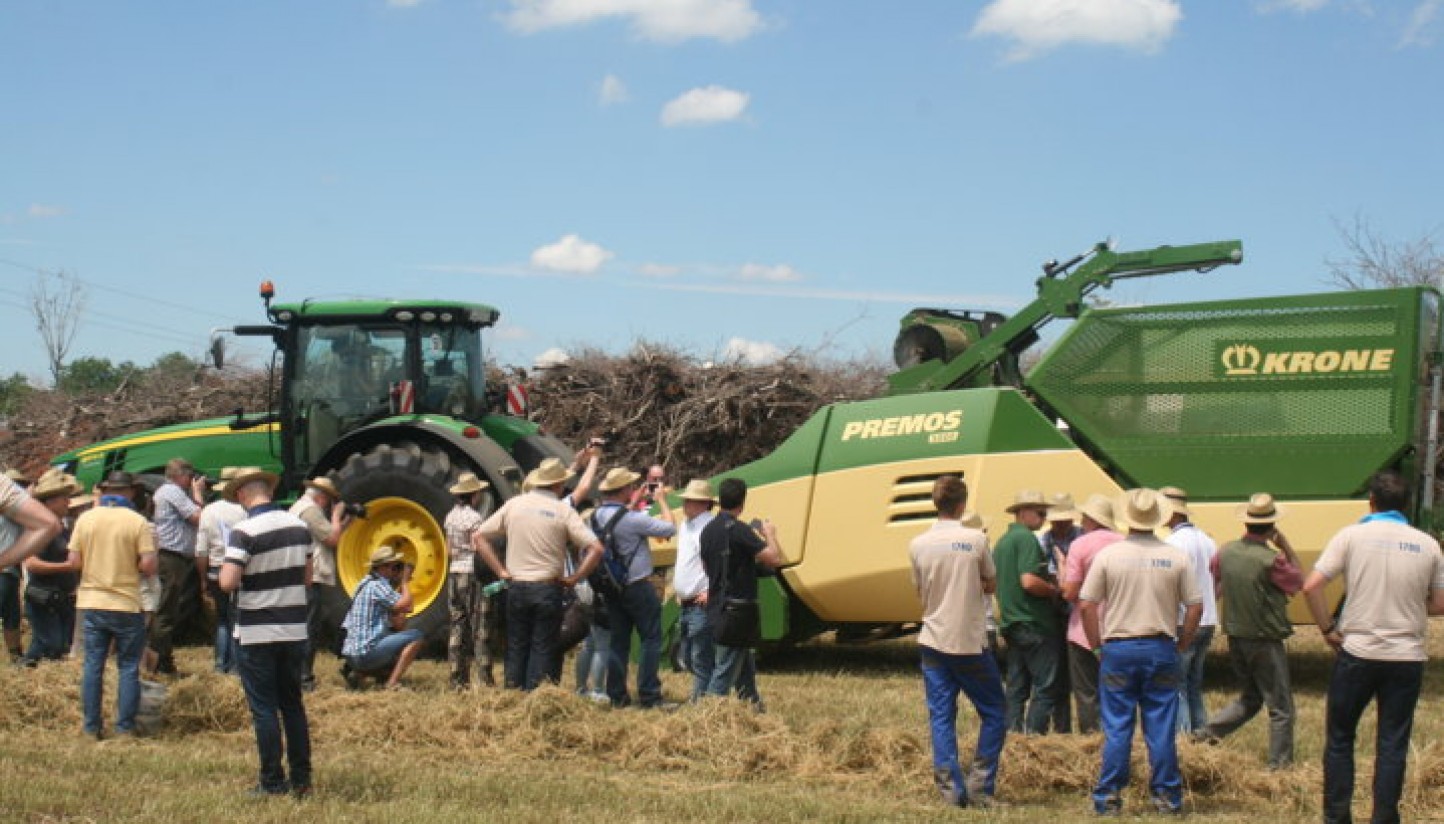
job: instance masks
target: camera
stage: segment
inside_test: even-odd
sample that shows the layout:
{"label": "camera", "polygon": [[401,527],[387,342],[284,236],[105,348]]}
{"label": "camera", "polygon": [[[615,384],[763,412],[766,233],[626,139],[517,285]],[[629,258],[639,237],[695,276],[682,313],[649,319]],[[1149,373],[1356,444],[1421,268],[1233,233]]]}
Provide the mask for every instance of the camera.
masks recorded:
{"label": "camera", "polygon": [[365,503],[342,502],[341,505],[343,513],[354,518],[363,519],[367,518],[367,507]]}

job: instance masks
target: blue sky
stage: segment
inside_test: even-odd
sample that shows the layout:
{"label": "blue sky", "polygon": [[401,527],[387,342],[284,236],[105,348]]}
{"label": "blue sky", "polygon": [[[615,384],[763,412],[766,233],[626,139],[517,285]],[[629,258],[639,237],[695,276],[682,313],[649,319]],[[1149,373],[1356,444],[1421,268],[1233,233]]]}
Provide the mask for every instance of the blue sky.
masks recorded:
{"label": "blue sky", "polygon": [[642,336],[711,357],[730,351],[755,357],[795,348],[848,355],[889,352],[898,317],[915,305],[1006,310],[1029,300],[1040,261],[1068,256],[1112,235],[1126,249],[1239,237],[1245,244],[1244,266],[1130,283],[1111,296],[1127,303],[1325,291],[1326,261],[1345,253],[1336,223],[1362,217],[1383,237],[1407,242],[1444,228],[1443,0],[912,0],[347,0],[227,3],[0,0],[0,373],[47,374],[26,299],[37,271],[69,270],[89,285],[89,305],[71,353],[147,363],[168,350],[200,354],[212,326],[261,321],[256,284],[271,277],[281,297],[440,297],[493,303],[504,319],[489,341],[501,362],[526,365],[545,349],[590,344],[617,351]]}

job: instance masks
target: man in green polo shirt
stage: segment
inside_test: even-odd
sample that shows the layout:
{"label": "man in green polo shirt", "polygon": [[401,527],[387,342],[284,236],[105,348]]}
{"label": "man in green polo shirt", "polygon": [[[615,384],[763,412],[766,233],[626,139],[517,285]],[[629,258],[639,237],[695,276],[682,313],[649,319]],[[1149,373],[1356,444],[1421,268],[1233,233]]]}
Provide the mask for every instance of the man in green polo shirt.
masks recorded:
{"label": "man in green polo shirt", "polygon": [[[1228,640],[1230,658],[1242,691],[1237,699],[1211,717],[1195,738],[1213,742],[1235,731],[1267,705],[1270,720],[1269,767],[1277,770],[1291,765],[1293,757],[1294,710],[1285,641],[1294,632],[1286,612],[1289,597],[1299,591],[1304,580],[1295,552],[1276,525],[1283,512],[1268,493],[1257,493],[1238,511],[1247,531],[1240,539],[1228,544],[1217,554],[1221,599],[1225,603],[1222,624]],[[1270,542],[1280,549],[1276,553]]]}
{"label": "man in green polo shirt", "polygon": [[1063,629],[1057,605],[1059,589],[1048,573],[1047,558],[1035,533],[1044,525],[1049,505],[1040,491],[1023,490],[1006,510],[1015,518],[994,549],[1000,629],[1008,644],[1007,723],[1009,731],[1044,735],[1052,712],[1060,659],[1060,640]]}

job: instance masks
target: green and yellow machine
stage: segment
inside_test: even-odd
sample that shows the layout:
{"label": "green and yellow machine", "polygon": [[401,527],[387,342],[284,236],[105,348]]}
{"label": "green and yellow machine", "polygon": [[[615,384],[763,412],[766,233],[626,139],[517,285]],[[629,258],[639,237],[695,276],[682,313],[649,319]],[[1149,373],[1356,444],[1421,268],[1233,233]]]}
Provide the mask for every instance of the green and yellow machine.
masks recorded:
{"label": "green and yellow machine", "polygon": [[[113,469],[156,477],[170,458],[182,456],[213,478],[223,466],[262,466],[281,474],[280,496],[295,497],[306,478],[330,474],[348,503],[364,504],[367,512],[347,530],[338,549],[339,579],[349,595],[366,574],[369,552],[385,540],[399,546],[415,567],[412,587],[418,603],[413,623],[436,638],[448,624],[445,591],[447,548],[441,525],[453,502],[448,490],[462,471],[471,471],[491,483],[480,505],[486,513],[519,491],[524,474],[549,456],[570,460],[572,452],[528,419],[498,413],[497,390],[485,385],[481,332],[498,320],[499,311],[483,304],[442,301],[311,301],[271,305],[274,289],[268,281],[260,288],[269,323],[223,330],[213,335],[212,358],[218,368],[224,363],[223,333],[268,338],[274,345],[272,368],[278,393],[266,414],[207,420],[140,432],[104,441],[58,456],[52,462],[74,473],[89,488]],[[329,608],[331,624],[339,626],[345,604]]]}
{"label": "green and yellow machine", "polygon": [[[1336,530],[1366,513],[1365,480],[1376,470],[1397,467],[1419,483],[1414,522],[1431,525],[1440,384],[1440,294],[1429,288],[1413,288],[1132,308],[1089,308],[1088,294],[1124,278],[1208,269],[1242,262],[1242,244],[1233,241],[1120,253],[1103,243],[1069,261],[1045,264],[1036,299],[1013,316],[919,308],[903,317],[888,397],[825,407],[769,456],[728,473],[750,483],[747,513],[775,520],[787,562],[777,577],[764,581],[764,637],[790,641],[835,628],[841,638],[896,634],[919,620],[920,608],[909,578],[908,543],[933,522],[930,486],[943,473],[961,473],[971,488],[970,504],[997,529],[1006,522],[1005,508],[1020,488],[1070,492],[1077,499],[1139,486],[1181,486],[1191,494],[1194,521],[1222,542],[1242,533],[1234,509],[1254,492],[1269,491],[1290,509],[1281,526],[1309,564]],[[1045,323],[1058,318],[1077,319],[1025,377],[1018,361]]]}

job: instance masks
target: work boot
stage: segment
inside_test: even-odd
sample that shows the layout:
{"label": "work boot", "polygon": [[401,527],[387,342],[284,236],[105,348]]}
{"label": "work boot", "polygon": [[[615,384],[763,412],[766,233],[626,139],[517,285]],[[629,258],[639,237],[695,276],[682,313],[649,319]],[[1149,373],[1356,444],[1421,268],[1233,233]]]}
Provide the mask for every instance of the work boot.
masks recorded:
{"label": "work boot", "polygon": [[345,683],[347,689],[353,691],[359,691],[362,687],[361,679],[348,661],[341,666],[341,675]]}
{"label": "work boot", "polygon": [[934,779],[935,785],[939,791],[944,802],[951,806],[965,807],[968,803],[968,798],[965,790],[957,785],[954,779],[952,770],[946,767],[934,768]]}

